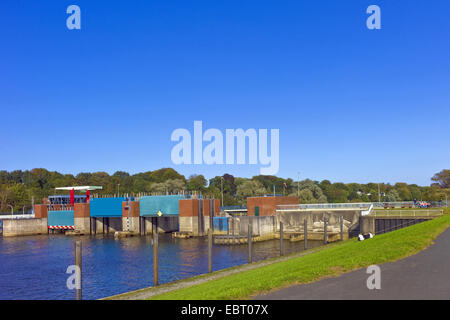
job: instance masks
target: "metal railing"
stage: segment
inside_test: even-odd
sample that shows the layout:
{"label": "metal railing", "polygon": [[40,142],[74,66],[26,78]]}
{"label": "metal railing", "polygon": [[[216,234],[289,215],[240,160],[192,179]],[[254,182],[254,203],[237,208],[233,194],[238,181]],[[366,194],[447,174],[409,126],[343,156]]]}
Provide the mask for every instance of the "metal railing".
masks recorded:
{"label": "metal railing", "polygon": [[373,210],[370,216],[379,217],[387,217],[391,216],[398,217],[435,217],[442,216],[443,214],[443,210],[435,209],[420,209],[416,210]]}
{"label": "metal railing", "polygon": [[395,202],[373,202],[374,207],[377,208],[384,208],[388,207],[393,208],[399,208],[414,207],[414,202],[412,201],[397,201]]}
{"label": "metal railing", "polygon": [[369,209],[372,203],[322,203],[320,204],[293,204],[277,205],[276,208],[277,211],[290,211],[302,209],[302,210],[309,209],[358,209],[365,210]]}
{"label": "metal railing", "polygon": [[241,206],[235,205],[237,206],[222,206],[220,207],[221,211],[230,210],[247,210],[247,206]]}
{"label": "metal railing", "polygon": [[58,204],[54,205],[47,205],[48,212],[49,211],[73,211],[74,209],[74,205],[66,204]]}
{"label": "metal railing", "polygon": [[416,220],[410,219],[412,220],[409,220],[400,224],[387,228],[385,228],[381,230],[376,230],[376,234],[378,235],[393,231],[407,227],[414,225],[418,223],[421,223],[420,220]]}
{"label": "metal railing", "polygon": [[[293,204],[277,205],[275,209],[282,211],[289,211],[303,209],[303,210],[308,209],[353,209],[357,208],[362,210],[366,210],[372,206],[375,209],[400,208],[418,208],[413,201],[404,201],[400,202],[374,202],[352,203],[329,203],[307,204]],[[447,201],[442,201],[441,203],[437,202],[432,202],[432,207],[447,207]]]}
{"label": "metal railing", "polygon": [[35,216],[33,212],[29,213],[20,213],[10,214],[12,213],[4,214],[0,214],[0,219],[8,220],[9,219],[27,219],[34,218]]}

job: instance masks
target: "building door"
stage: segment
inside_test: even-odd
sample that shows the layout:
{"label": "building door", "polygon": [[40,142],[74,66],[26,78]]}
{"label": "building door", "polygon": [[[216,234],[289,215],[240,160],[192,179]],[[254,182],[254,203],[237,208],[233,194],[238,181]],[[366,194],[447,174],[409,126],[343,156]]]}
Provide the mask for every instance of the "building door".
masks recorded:
{"label": "building door", "polygon": [[255,216],[259,216],[259,208],[257,205],[255,208]]}

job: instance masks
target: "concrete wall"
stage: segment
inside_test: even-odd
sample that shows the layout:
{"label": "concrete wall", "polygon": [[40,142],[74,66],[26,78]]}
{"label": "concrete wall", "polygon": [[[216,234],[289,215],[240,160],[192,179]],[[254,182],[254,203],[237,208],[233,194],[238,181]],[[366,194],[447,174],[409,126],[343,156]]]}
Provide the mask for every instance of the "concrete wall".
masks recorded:
{"label": "concrete wall", "polygon": [[135,201],[125,201],[123,202],[122,203],[122,224],[123,222],[122,229],[123,231],[127,231],[133,233],[139,233],[140,227],[140,209],[139,202]]}
{"label": "concrete wall", "polygon": [[230,217],[228,225],[230,234],[241,235],[248,235],[248,226],[250,222],[252,229],[252,234],[255,236],[260,236],[274,233],[276,230],[276,216],[258,216],[260,217],[252,216],[242,216],[238,217]]}
{"label": "concrete wall", "polygon": [[80,232],[81,233],[86,233],[86,234],[90,232],[91,221],[90,220],[90,205],[87,203],[75,203],[74,206],[74,226],[75,230]]}
{"label": "concrete wall", "polygon": [[47,218],[36,218],[34,219],[15,219],[3,220],[3,237],[19,236],[28,235],[47,234],[48,233],[47,222]]}
{"label": "concrete wall", "polygon": [[375,234],[375,217],[367,216],[362,216],[360,222],[360,233],[365,234],[366,234],[370,233]]}
{"label": "concrete wall", "polygon": [[299,198],[296,197],[269,196],[265,197],[247,197],[247,212],[248,216],[255,216],[255,207],[259,207],[259,216],[269,216],[276,215],[276,206],[284,204],[299,204]]}
{"label": "concrete wall", "polygon": [[188,233],[195,236],[201,236],[206,234],[208,229],[212,227],[210,221],[210,214],[217,215],[220,213],[220,201],[217,199],[213,199],[213,205],[211,208],[211,199],[184,199],[179,201],[180,214],[179,219],[179,231],[184,233]]}
{"label": "concrete wall", "polygon": [[199,234],[198,225],[198,217],[184,217],[180,216],[179,219],[179,231],[185,233],[189,233],[193,235],[197,235]]}
{"label": "concrete wall", "polygon": [[90,218],[83,218],[85,217],[79,218],[75,217],[74,220],[74,230],[84,234],[89,234],[90,232],[90,226],[91,226],[90,222]]}
{"label": "concrete wall", "polygon": [[131,233],[138,234],[140,229],[139,228],[139,217],[123,217],[122,220],[122,231],[126,231]]}
{"label": "concrete wall", "polygon": [[279,230],[279,222],[283,222],[283,227],[286,232],[303,232],[304,221],[306,218],[308,229],[314,229],[314,226],[322,222],[327,219],[329,227],[340,228],[340,224],[339,219],[342,215],[344,219],[344,224],[347,229],[350,229],[359,226],[359,219],[361,215],[361,209],[356,209],[354,210],[313,210],[291,211],[287,212],[279,211],[277,215],[277,230]]}
{"label": "concrete wall", "polygon": [[[162,216],[160,217],[141,217],[141,223],[145,225],[145,230],[141,230],[147,234],[151,234],[155,231],[157,226],[157,233],[167,233],[179,231],[179,217],[175,216]],[[137,227],[138,232],[140,227]],[[137,219],[136,221],[138,224],[139,222]]]}
{"label": "concrete wall", "polygon": [[179,230],[179,217],[175,216],[173,217],[167,216],[164,216],[160,217],[154,218],[154,224],[157,220],[158,229],[158,233],[165,233],[174,232]]}
{"label": "concrete wall", "polygon": [[96,227],[96,234],[102,234],[103,230],[103,221],[104,221],[105,227],[104,232],[107,233],[112,233],[116,231],[123,231],[123,222],[121,217],[116,217],[104,218],[104,220],[100,217],[96,217],[95,219]]}

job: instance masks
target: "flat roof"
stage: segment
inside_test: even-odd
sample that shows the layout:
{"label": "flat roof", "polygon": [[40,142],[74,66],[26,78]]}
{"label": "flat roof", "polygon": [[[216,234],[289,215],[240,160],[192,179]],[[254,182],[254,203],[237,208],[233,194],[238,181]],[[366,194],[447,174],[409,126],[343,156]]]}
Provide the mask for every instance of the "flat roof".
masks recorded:
{"label": "flat roof", "polygon": [[57,190],[69,190],[69,191],[73,189],[74,191],[78,191],[95,190],[101,190],[102,188],[102,186],[70,186],[68,187],[58,187],[54,189]]}

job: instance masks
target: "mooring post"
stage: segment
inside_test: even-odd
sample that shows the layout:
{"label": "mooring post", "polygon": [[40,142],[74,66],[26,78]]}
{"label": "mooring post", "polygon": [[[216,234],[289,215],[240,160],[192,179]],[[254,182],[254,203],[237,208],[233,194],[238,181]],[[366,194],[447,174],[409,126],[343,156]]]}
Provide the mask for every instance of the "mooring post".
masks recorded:
{"label": "mooring post", "polygon": [[284,253],[283,246],[283,224],[280,220],[280,255],[281,257]]}
{"label": "mooring post", "polygon": [[141,218],[143,217],[139,216],[138,221],[139,228],[138,226],[139,230],[139,235],[142,236],[141,221],[142,219]]}
{"label": "mooring post", "polygon": [[156,228],[156,231],[153,232],[153,284],[154,286],[158,286],[159,282],[159,275],[158,256],[158,233]]}
{"label": "mooring post", "polygon": [[208,272],[211,273],[212,273],[212,251],[213,237],[212,230],[210,227],[208,230]]}
{"label": "mooring post", "polygon": [[232,219],[232,240],[231,244],[234,245],[235,243],[235,219]]}
{"label": "mooring post", "polygon": [[308,245],[307,242],[308,236],[307,225],[307,221],[305,218],[304,223],[304,250],[307,250]]}
{"label": "mooring post", "polygon": [[327,244],[327,220],[328,219],[324,218],[324,244]]}
{"label": "mooring post", "polygon": [[340,237],[342,242],[344,240],[343,229],[343,220],[344,220],[343,216],[341,216],[340,223]]}
{"label": "mooring post", "polygon": [[250,222],[248,225],[248,262],[249,264],[252,263],[252,226]]}
{"label": "mooring post", "polygon": [[76,285],[75,290],[75,300],[82,300],[82,251],[81,240],[80,242],[79,240],[75,242],[75,263],[77,271],[79,270],[79,272],[78,276],[75,281]]}

